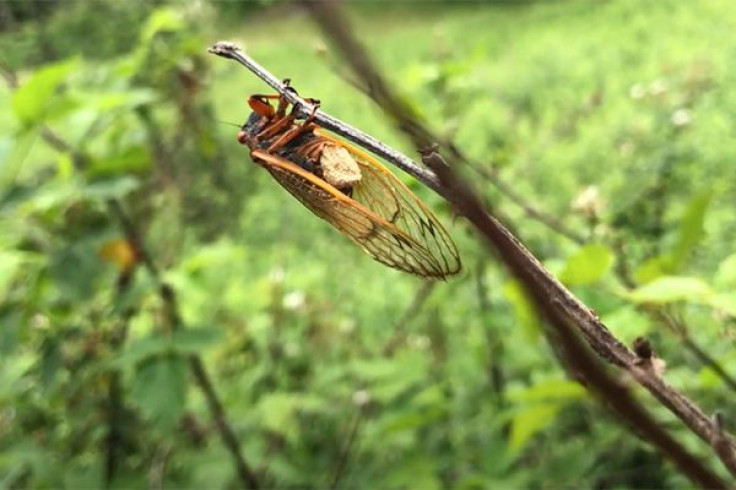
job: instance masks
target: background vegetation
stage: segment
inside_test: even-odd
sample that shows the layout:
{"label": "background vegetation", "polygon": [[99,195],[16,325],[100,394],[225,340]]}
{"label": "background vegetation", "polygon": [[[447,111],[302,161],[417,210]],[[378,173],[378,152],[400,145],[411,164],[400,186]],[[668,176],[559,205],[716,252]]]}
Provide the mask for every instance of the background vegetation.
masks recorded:
{"label": "background vegetation", "polygon": [[[304,209],[253,163],[234,138],[247,113],[246,96],[267,90],[259,80],[235,64],[206,55],[206,47],[223,37],[237,41],[277,76],[290,77],[302,95],[320,98],[326,111],[411,154],[415,154],[377,109],[340,76],[341,67],[303,12],[289,3],[147,2],[16,2],[0,1],[0,61],[7,84],[0,88],[0,437],[0,477],[6,487],[242,487],[230,453],[221,442],[191,359],[201,359],[248,464],[265,487],[284,487],[683,487],[687,481],[586,394],[558,365],[525,298],[461,220],[454,220],[439,196],[406,181],[444,220],[461,250],[465,268],[460,276],[434,286],[379,265]],[[736,7],[727,0],[693,2],[613,0],[604,2],[563,2],[351,4],[351,18],[374,56],[418,113],[520,192],[527,204],[560,220],[579,242],[528,216],[486,180],[465,169],[508,226],[627,343],[646,335],[667,363],[666,379],[710,410],[732,411],[736,355],[732,337],[736,312],[736,181],[733,177],[736,98]],[[716,462],[708,449],[662,409],[656,413],[693,451]],[[131,236],[142,240],[158,274],[136,263]]]}

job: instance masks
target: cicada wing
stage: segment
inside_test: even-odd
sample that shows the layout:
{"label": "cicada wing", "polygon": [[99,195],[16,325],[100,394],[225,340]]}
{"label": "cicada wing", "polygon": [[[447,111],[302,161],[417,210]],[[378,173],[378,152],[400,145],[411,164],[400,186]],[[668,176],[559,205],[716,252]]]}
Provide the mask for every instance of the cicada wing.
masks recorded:
{"label": "cicada wing", "polygon": [[452,273],[437,260],[428,249],[420,244],[403,230],[363,204],[347,196],[328,183],[292,162],[261,150],[254,150],[251,154],[253,158],[261,162],[276,180],[303,204],[315,214],[331,224],[358,244],[375,259],[391,267],[426,277],[442,278]]}
{"label": "cicada wing", "polygon": [[424,254],[432,257],[434,263],[427,267],[439,271],[442,276],[457,273],[461,267],[459,254],[453,240],[434,214],[397,178],[374,158],[368,154],[320,131],[319,136],[345,148],[353,157],[360,166],[362,178],[359,184],[353,187],[352,198],[402,231],[411,238],[414,247],[423,250]]}

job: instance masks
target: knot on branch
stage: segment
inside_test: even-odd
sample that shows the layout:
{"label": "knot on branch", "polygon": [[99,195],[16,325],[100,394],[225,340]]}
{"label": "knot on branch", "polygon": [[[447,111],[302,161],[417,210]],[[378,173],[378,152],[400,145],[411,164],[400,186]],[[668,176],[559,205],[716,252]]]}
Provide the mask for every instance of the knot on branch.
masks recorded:
{"label": "knot on branch", "polygon": [[644,337],[637,337],[634,341],[632,347],[637,357],[636,364],[639,367],[659,377],[663,374],[666,369],[666,363],[662,358],[658,357],[652,348],[650,341]]}

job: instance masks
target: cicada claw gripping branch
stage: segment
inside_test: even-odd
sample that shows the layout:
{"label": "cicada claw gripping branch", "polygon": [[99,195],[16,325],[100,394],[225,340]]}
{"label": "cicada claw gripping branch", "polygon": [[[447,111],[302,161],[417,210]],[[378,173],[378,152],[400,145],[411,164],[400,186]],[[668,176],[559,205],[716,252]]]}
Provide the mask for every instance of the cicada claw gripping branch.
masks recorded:
{"label": "cicada claw gripping branch", "polygon": [[327,130],[334,131],[353,143],[390,162],[442,196],[447,197],[445,191],[433,171],[417,163],[410,158],[370,136],[344,122],[339,120],[320,110],[314,111],[314,107],[306,100],[302,98],[295,92],[287,89],[286,85],[250,57],[234,43],[225,41],[216,43],[208,49],[209,53],[236,61],[247,68],[288,101],[295,109],[298,117],[304,118],[313,113],[315,123]]}

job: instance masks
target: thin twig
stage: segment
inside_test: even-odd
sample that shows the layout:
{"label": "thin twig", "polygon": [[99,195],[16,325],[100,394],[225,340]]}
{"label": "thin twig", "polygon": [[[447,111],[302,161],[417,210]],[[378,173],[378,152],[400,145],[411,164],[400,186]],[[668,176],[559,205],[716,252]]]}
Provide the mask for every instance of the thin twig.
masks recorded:
{"label": "thin twig", "polygon": [[690,335],[688,327],[679,320],[666,312],[662,307],[657,307],[649,308],[643,307],[654,319],[659,321],[663,324],[681,340],[683,346],[699,360],[701,364],[711,369],[723,382],[731,391],[736,391],[736,380],[725,369],[720,363],[696,342]]}
{"label": "thin twig", "polygon": [[347,468],[350,457],[357,441],[357,437],[362,418],[362,408],[359,406],[351,424],[350,431],[347,440],[338,460],[334,475],[329,488],[333,490],[337,488]]}
{"label": "thin twig", "polygon": [[155,451],[148,476],[149,490],[163,490],[165,482],[166,469],[173,450],[173,448],[167,443],[155,449]]}
{"label": "thin twig", "polygon": [[424,304],[431,294],[437,283],[436,281],[424,281],[421,286],[416,292],[410,304],[392,329],[393,335],[385,345],[383,349],[383,354],[389,357],[393,355],[397,347],[405,340],[407,333],[406,331],[407,325],[421,310]]}
{"label": "thin twig", "polygon": [[[487,180],[513,203],[520,207],[525,214],[531,218],[538,221],[560,235],[576,243],[581,244],[585,243],[585,239],[565,226],[563,222],[554,216],[544,212],[526,201],[523,196],[510,185],[504,181],[495,169],[469,158],[455,145],[449,140],[444,139],[431,132],[428,126],[417,120],[411,125],[405,124],[401,116],[394,113],[387,114],[395,119],[399,128],[408,128],[410,137],[417,148],[423,147],[422,143],[429,139],[452,151],[457,160],[461,161],[483,178]],[[333,66],[340,77],[346,82],[369,97],[381,107],[385,106],[384,100],[391,97],[380,83],[363,83],[346,73]],[[400,101],[396,100],[390,103],[400,105]]]}
{"label": "thin twig", "polygon": [[503,194],[512,202],[521,208],[524,213],[531,218],[543,224],[556,233],[580,245],[586,243],[586,239],[579,234],[570,229],[560,220],[554,216],[544,212],[530,204],[523,198],[521,194],[515,191],[512,186],[502,179],[494,169],[470,159],[461,152],[458,152],[459,160],[465,163],[480,176],[486,179],[490,182]]}
{"label": "thin twig", "polygon": [[[224,445],[228,449],[235,464],[240,483],[246,488],[258,489],[260,485],[255,473],[246,462],[235,432],[225,414],[223,406],[217,395],[210,378],[198,354],[192,354],[190,358],[190,367],[197,385],[203,393]],[[107,203],[111,214],[117,219],[127,239],[133,246],[139,259],[157,284],[159,295],[166,311],[166,316],[172,328],[178,328],[182,324],[174,289],[164,281],[150,253],[144,243],[141,234],[124,211],[119,199],[109,199]],[[82,170],[86,167],[90,159],[88,155],[77,150],[46,125],[41,125],[40,130],[41,137],[53,148],[60,152],[69,153],[77,169]],[[13,72],[4,67],[0,67],[0,74],[12,89],[18,88],[17,78]]]}
{"label": "thin twig", "polygon": [[196,355],[191,355],[189,360],[191,368],[198,386],[199,386],[203,393],[224,445],[234,457],[237,473],[241,482],[246,488],[255,489],[260,487],[258,478],[254,472],[247,463],[242,453],[241,447],[236,435],[229,422],[225,413],[224,408],[216,392],[209,376],[200,357]]}
{"label": "thin twig", "polygon": [[[126,412],[124,396],[122,373],[116,369],[109,373],[107,416],[107,434],[105,440],[105,482],[107,488],[111,486],[118,471],[122,450],[124,446],[123,418]],[[113,352],[118,352],[124,344],[127,338],[130,322],[135,314],[135,308],[126,306],[121,313],[119,322],[113,327],[110,342],[110,347]],[[116,286],[116,299],[119,303],[125,295],[129,292],[132,284],[132,276],[133,270],[122,270],[119,274]]]}
{"label": "thin twig", "polygon": [[[610,362],[624,369],[699,436],[711,445],[716,434],[722,435],[719,440],[729,450],[717,452],[726,467],[732,467],[728,460],[736,460],[736,446],[731,436],[715,429],[711,420],[698,406],[668,385],[654,373],[639,368],[636,363],[637,358],[626,346],[616,339],[594,313],[576,298],[543,268],[541,264],[493,217],[484,212],[480,217],[486,226],[491,226],[494,231],[494,246],[504,263],[518,276],[523,278],[522,283],[546,315],[568,322],[576,327],[593,350]],[[457,182],[451,172],[449,188],[442,184],[436,175],[439,171],[445,174],[452,171],[442,166],[433,167],[434,172],[415,173],[415,169],[422,169],[407,157],[394,150],[386,151],[386,146],[382,144],[376,145],[374,139],[330,116],[321,111],[316,111],[318,123],[375,153],[410,173],[453,202],[462,194],[452,187]],[[209,50],[215,54],[236,60],[250,69],[253,62],[232,43],[218,43]],[[268,74],[269,79],[278,83],[268,83],[291,102],[306,111],[311,110],[309,104],[283,89],[275,78]],[[662,441],[660,436],[651,435],[650,441],[675,460],[670,449],[659,445]],[[318,8],[332,8],[329,4],[319,2]],[[261,72],[253,71],[264,80],[263,72],[268,73],[261,67]],[[692,476],[691,469],[685,467],[682,472]],[[428,182],[423,176],[432,175]]]}
{"label": "thin twig", "polygon": [[[492,328],[486,328],[486,339],[489,352],[488,359],[488,365],[489,382],[492,387],[500,406],[504,401],[505,379],[501,361],[504,350],[504,341],[502,336]],[[483,258],[478,261],[478,267],[475,274],[476,280],[476,289],[480,312],[485,316],[491,311],[492,307],[489,297],[489,289],[486,280],[486,259]]]}
{"label": "thin twig", "polygon": [[[673,333],[678,336],[682,343],[682,346],[696,357],[702,365],[709,367],[723,382],[730,389],[736,392],[736,379],[728,373],[723,366],[691,337],[688,326],[668,313],[665,306],[659,305],[637,305],[637,309],[650,317],[653,321],[661,323]],[[616,256],[616,274],[627,289],[631,291],[637,287],[637,283],[631,276],[628,269],[621,244],[617,243],[614,249]]]}

